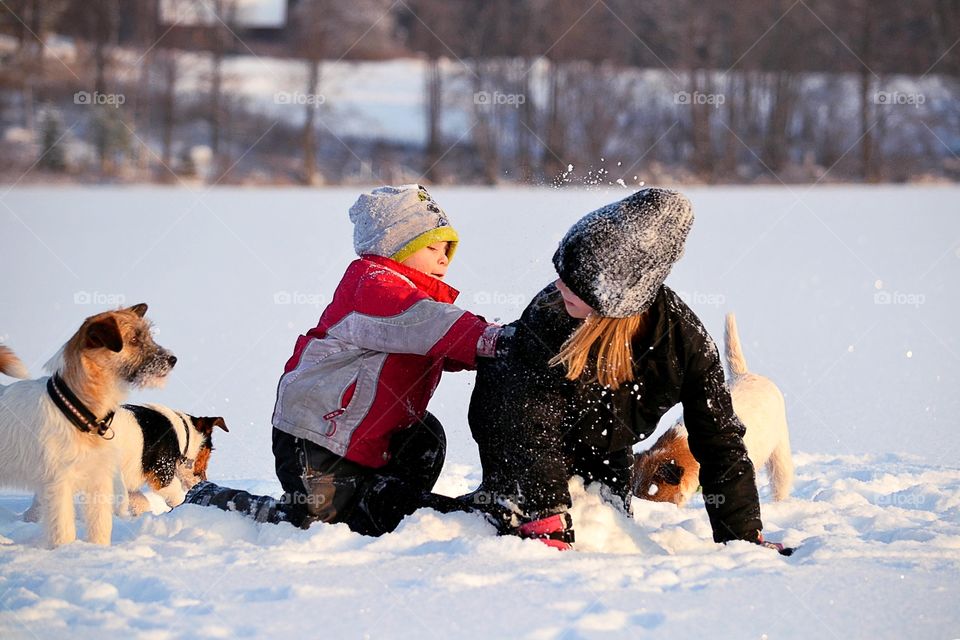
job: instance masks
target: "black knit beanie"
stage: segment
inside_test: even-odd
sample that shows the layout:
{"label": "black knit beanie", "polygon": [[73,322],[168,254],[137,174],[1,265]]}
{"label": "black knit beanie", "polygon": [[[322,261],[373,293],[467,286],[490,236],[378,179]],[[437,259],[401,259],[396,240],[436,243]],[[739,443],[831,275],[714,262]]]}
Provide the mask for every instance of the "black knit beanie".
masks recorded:
{"label": "black knit beanie", "polygon": [[647,188],[587,214],[571,227],[561,242],[553,257],[554,266],[562,281],[580,298],[602,316],[621,318],[637,315],[648,309],[674,264],[682,255],[685,241],[693,222],[693,213],[689,200],[679,192],[656,188]]}

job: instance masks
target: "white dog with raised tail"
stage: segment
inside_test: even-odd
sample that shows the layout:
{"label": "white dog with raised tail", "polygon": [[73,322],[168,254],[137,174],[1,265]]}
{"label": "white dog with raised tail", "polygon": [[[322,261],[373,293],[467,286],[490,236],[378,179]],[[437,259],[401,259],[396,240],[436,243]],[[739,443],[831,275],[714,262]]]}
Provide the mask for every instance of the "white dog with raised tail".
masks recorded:
{"label": "white dog with raised tail", "polygon": [[[750,372],[743,354],[734,314],[726,315],[725,340],[725,357],[729,379],[728,383],[734,411],[745,427],[744,443],[749,457],[757,469],[763,467],[767,470],[774,500],[779,501],[788,497],[793,486],[794,472],[784,398],[776,384],[769,378]],[[699,465],[691,453],[687,439],[687,432],[681,420],[666,431],[649,450],[637,454],[633,472],[633,493],[640,498],[654,501],[671,502],[682,506],[693,496],[699,484]]]}

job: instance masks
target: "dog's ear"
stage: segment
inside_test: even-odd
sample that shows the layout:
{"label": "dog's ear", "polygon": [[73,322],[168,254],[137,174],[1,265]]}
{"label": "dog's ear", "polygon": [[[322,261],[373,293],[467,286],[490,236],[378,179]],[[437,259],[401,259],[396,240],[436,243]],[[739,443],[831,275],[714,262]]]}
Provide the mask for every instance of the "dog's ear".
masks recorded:
{"label": "dog's ear", "polygon": [[675,486],[680,484],[684,472],[684,468],[680,466],[673,460],[661,463],[657,472],[657,477],[667,484]]}
{"label": "dog's ear", "polygon": [[148,305],[145,303],[139,303],[128,308],[128,311],[130,311],[137,315],[138,317],[143,318],[148,310]]}
{"label": "dog's ear", "polygon": [[225,432],[229,432],[223,417],[192,417],[192,419],[197,428],[197,430],[206,435],[212,434],[214,427],[221,427]]}
{"label": "dog's ear", "polygon": [[89,325],[86,330],[84,344],[85,348],[92,349],[104,347],[114,352],[120,352],[123,347],[123,341],[121,331],[116,319],[113,315],[106,315],[101,319],[94,322]]}

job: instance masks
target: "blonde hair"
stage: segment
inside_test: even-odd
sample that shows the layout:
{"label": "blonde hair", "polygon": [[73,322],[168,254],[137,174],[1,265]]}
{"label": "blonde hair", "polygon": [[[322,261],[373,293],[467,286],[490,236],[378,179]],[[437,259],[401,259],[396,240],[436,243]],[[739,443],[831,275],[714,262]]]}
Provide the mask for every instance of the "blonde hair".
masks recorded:
{"label": "blonde hair", "polygon": [[595,363],[591,370],[591,374],[587,381],[591,382],[595,381],[606,387],[616,389],[622,384],[634,379],[632,341],[636,335],[647,333],[649,313],[645,312],[639,315],[622,318],[607,317],[591,314],[584,321],[564,343],[558,353],[549,362],[550,366],[564,365],[567,371],[566,378],[570,380],[577,380],[581,377],[591,360],[591,356],[595,355]]}

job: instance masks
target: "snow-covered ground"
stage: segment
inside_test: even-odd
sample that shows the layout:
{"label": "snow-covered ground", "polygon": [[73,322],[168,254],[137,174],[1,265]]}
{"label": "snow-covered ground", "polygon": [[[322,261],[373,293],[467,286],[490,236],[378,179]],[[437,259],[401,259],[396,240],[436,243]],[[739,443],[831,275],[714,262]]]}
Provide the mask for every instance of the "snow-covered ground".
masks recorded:
{"label": "snow-covered ground", "polygon": [[[45,637],[68,630],[78,638],[128,630],[136,637],[315,635],[334,637],[622,637],[960,637],[957,577],[960,566],[960,354],[956,319],[960,306],[960,189],[952,187],[687,188],[698,216],[684,258],[668,279],[719,337],[723,313],[736,310],[748,364],[778,382],[786,396],[799,480],[791,500],[772,504],[765,486],[761,493],[767,535],[801,547],[791,559],[748,544],[713,545],[703,505],[674,506],[636,501],[634,519],[626,520],[577,487],[577,553],[560,554],[536,543],[496,537],[477,517],[420,512],[381,540],[358,537],[339,525],[304,530],[252,523],[237,516],[192,506],[115,524],[114,547],[103,549],[79,543],[53,551],[41,549],[39,527],[19,521],[29,497],[8,491],[0,497],[0,638]],[[159,341],[181,358],[166,390],[137,392],[132,400],[162,402],[197,413],[224,416],[232,431],[217,438],[210,478],[260,492],[278,493],[269,446],[269,421],[277,378],[297,334],[313,325],[352,254],[347,209],[357,195],[354,189],[311,190],[48,188],[0,190],[0,254],[6,259],[0,337],[23,357],[34,374],[87,315],[119,303],[149,302]],[[462,290],[461,305],[495,319],[512,320],[552,275],[550,257],[558,239],[580,214],[623,195],[625,190],[479,189],[435,189],[463,239],[447,280]],[[430,406],[447,428],[450,452],[438,489],[451,495],[476,486],[479,469],[465,420],[473,374],[446,374]]]}

